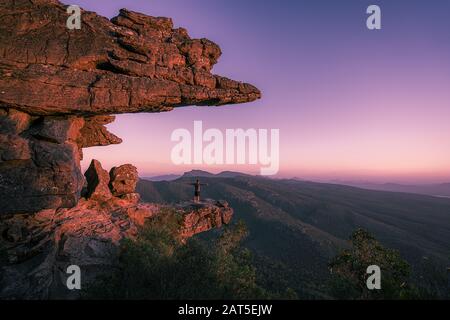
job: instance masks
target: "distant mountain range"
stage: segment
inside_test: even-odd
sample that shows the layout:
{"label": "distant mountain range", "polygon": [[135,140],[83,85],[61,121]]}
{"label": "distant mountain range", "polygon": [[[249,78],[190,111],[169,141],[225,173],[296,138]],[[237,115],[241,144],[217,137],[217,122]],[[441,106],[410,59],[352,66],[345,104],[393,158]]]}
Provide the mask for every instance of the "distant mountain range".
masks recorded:
{"label": "distant mountain range", "polygon": [[177,179],[181,177],[181,175],[172,174],[168,174],[166,175],[162,175],[147,177],[142,177],[142,179],[150,181],[172,181]]}
{"label": "distant mountain range", "polygon": [[413,185],[407,185],[392,183],[388,183],[380,184],[368,182],[337,181],[334,181],[338,184],[340,184],[357,187],[365,189],[374,190],[409,193],[429,195],[439,197],[450,197],[450,183],[433,184]]}
{"label": "distant mountain range", "polygon": [[[428,195],[438,197],[446,197],[450,198],[450,183],[430,184],[409,185],[394,183],[375,183],[368,181],[358,181],[336,180],[332,180],[328,183],[355,187],[370,190],[374,190],[394,192],[408,193]],[[144,177],[143,180],[156,181],[172,181],[184,177],[220,177],[224,178],[228,177],[245,176],[250,176],[243,173],[229,171],[225,171],[218,174],[214,174],[200,170],[193,170],[182,175],[172,174],[149,177]],[[303,181],[303,179],[297,178],[293,178],[294,180]]]}
{"label": "distant mountain range", "polygon": [[190,184],[197,177],[208,185],[202,189],[202,197],[227,200],[235,211],[234,221],[244,220],[249,229],[250,234],[245,244],[255,255],[257,261],[265,278],[278,277],[277,281],[284,281],[295,288],[302,297],[324,297],[323,287],[328,275],[327,263],[341,249],[348,245],[347,240],[353,231],[360,227],[367,229],[386,246],[399,250],[402,256],[413,265],[417,278],[423,279],[424,262],[433,261],[445,277],[445,267],[450,265],[450,199],[433,197],[424,195],[367,190],[349,186],[301,181],[293,179],[274,179],[231,172],[213,174],[203,171],[192,171],[173,181],[152,181],[140,180],[137,190],[145,201],[167,203],[172,203],[192,199],[194,190]]}
{"label": "distant mountain range", "polygon": [[142,179],[150,181],[172,181],[178,179],[182,177],[199,177],[197,178],[203,177],[207,177],[230,178],[240,176],[250,176],[248,175],[243,173],[228,171],[224,171],[218,174],[209,173],[209,172],[201,170],[193,170],[188,172],[187,172],[182,175],[171,174],[154,176],[150,177],[143,177]]}

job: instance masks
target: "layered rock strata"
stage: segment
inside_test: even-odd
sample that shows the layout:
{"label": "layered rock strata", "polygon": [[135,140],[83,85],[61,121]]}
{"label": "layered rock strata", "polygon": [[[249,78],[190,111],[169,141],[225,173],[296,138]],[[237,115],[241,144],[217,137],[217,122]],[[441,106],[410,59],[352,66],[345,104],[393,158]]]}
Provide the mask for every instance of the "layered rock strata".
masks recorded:
{"label": "layered rock strata", "polygon": [[108,132],[105,125],[115,120],[111,114],[139,112],[152,112],[169,111],[176,107],[192,105],[206,105],[211,106],[249,102],[259,98],[261,94],[254,86],[229,79],[210,73],[222,53],[215,43],[206,39],[191,39],[184,28],[175,28],[170,18],[154,17],[122,9],[119,15],[110,20],[88,11],[81,11],[81,29],[69,30],[66,25],[69,16],[64,5],[54,0],[3,0],[0,6],[0,215],[37,211],[48,208],[73,207],[77,202],[85,183],[79,163],[82,158],[82,148],[120,143],[121,139]]}
{"label": "layered rock strata", "polygon": [[[81,269],[83,289],[87,287],[98,277],[108,275],[116,265],[121,240],[125,238],[134,238],[138,235],[139,229],[149,220],[161,214],[172,214],[177,212],[182,216],[178,238],[183,242],[196,234],[220,227],[230,222],[233,212],[226,202],[209,201],[199,204],[187,202],[174,207],[148,203],[139,203],[139,196],[134,189],[122,190],[120,196],[113,196],[113,188],[107,190],[109,177],[108,172],[102,168],[98,161],[93,160],[89,169],[90,181],[96,184],[95,192],[82,199],[73,208],[46,209],[33,214],[18,214],[0,220],[0,299],[54,299],[80,298],[81,291],[69,290],[66,283],[68,277],[67,268],[73,264]],[[138,178],[130,178],[137,169],[130,165],[125,165],[111,171],[117,170],[121,173],[119,177],[128,176],[129,185],[135,186]],[[113,186],[119,176],[112,175]],[[99,181],[103,188],[98,189]]]}
{"label": "layered rock strata", "polygon": [[[214,106],[250,102],[260,98],[261,92],[254,86],[213,74],[211,70],[221,55],[220,47],[208,39],[191,39],[186,30],[174,27],[171,19],[146,15],[122,9],[119,15],[110,20],[88,11],[81,11],[81,29],[69,30],[66,25],[69,16],[64,5],[56,0],[2,0],[0,4],[0,298],[25,298],[32,299],[77,297],[78,293],[67,290],[65,283],[67,266],[72,264],[80,266],[89,281],[115,264],[120,241],[127,237],[135,237],[140,226],[161,212],[161,205],[139,202],[139,195],[134,192],[138,177],[137,169],[131,165],[117,166],[107,173],[95,159],[83,176],[79,163],[83,157],[82,148],[122,143],[121,139],[108,131],[106,125],[114,121],[114,114],[144,112],[161,112],[184,106]],[[211,201],[198,204],[186,203],[173,208],[180,211],[183,218],[179,236],[183,241],[196,234],[229,223],[233,212],[226,202]]]}

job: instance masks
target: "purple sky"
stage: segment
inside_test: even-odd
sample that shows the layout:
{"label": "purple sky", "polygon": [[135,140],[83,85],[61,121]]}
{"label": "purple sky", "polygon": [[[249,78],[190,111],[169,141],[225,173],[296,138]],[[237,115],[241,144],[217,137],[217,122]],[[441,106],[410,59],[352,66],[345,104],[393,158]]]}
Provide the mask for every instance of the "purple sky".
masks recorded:
{"label": "purple sky", "polygon": [[[254,84],[263,91],[263,99],[254,103],[216,108],[183,107],[169,113],[122,115],[108,128],[125,140],[121,145],[85,149],[84,167],[94,158],[99,159],[107,168],[124,163],[134,163],[142,176],[180,172],[196,168],[215,172],[223,170],[257,172],[260,166],[176,166],[171,163],[170,152],[174,144],[170,139],[171,132],[178,128],[192,129],[194,120],[202,120],[205,128],[280,128],[280,177],[294,176],[312,179],[340,179],[405,182],[416,183],[450,181],[450,1],[409,1],[349,0],[344,1],[208,0],[95,0],[72,0],[69,4],[75,4],[108,17],[115,16],[121,7],[151,15],[172,17],[175,25],[187,28],[192,38],[205,37],[219,44],[223,53],[213,72]],[[382,30],[370,31],[365,27],[366,9],[369,4],[378,4],[382,11]]]}

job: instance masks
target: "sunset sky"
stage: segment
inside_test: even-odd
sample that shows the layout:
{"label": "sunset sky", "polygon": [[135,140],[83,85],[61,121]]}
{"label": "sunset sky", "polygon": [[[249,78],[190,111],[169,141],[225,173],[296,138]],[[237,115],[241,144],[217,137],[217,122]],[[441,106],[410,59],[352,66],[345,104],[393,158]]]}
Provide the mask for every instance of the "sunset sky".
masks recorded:
{"label": "sunset sky", "polygon": [[[319,180],[368,180],[376,182],[428,183],[450,182],[450,1],[407,1],[353,0],[333,1],[187,0],[71,0],[64,3],[75,4],[108,17],[114,17],[122,7],[152,15],[172,17],[176,27],[186,27],[191,37],[209,39],[220,45],[223,54],[212,72],[256,85],[263,92],[263,99],[253,103],[216,108],[202,107],[181,108],[167,113],[121,115],[107,128],[125,141],[119,145],[84,149],[83,169],[95,157],[107,168],[125,163],[137,165],[141,177],[201,169],[214,172],[229,170],[257,173],[260,166],[175,166],[170,159],[171,148],[176,144],[170,140],[171,132],[178,128],[193,129],[193,120],[202,120],[205,128],[253,128],[280,129],[280,177],[296,177]],[[382,11],[382,30],[369,31],[366,27],[366,8],[371,4],[378,4]]]}

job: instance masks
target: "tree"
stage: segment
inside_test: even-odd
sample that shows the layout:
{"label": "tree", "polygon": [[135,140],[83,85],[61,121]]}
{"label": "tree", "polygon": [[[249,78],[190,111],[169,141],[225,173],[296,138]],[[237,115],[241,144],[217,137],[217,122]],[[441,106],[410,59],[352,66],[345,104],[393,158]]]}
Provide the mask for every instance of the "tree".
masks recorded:
{"label": "tree", "polygon": [[256,284],[256,270],[251,264],[250,252],[240,247],[241,240],[247,235],[247,231],[243,223],[239,223],[235,226],[226,228],[218,239],[208,246],[196,239],[189,239],[186,244],[179,240],[180,217],[177,213],[169,211],[158,215],[159,218],[148,221],[140,231],[137,239],[127,239],[122,243],[118,268],[108,276],[97,280],[85,293],[85,298],[120,299],[261,299],[270,297],[266,290]]}
{"label": "tree", "polygon": [[[418,298],[417,290],[409,284],[410,270],[410,266],[406,261],[402,259],[397,251],[384,247],[368,232],[362,229],[358,229],[350,236],[351,248],[344,250],[340,253],[330,262],[329,266],[331,273],[331,295],[339,299],[399,299]],[[366,281],[369,275],[366,272],[369,265],[376,265],[380,267],[381,271],[381,290],[370,290],[367,288]]]}

